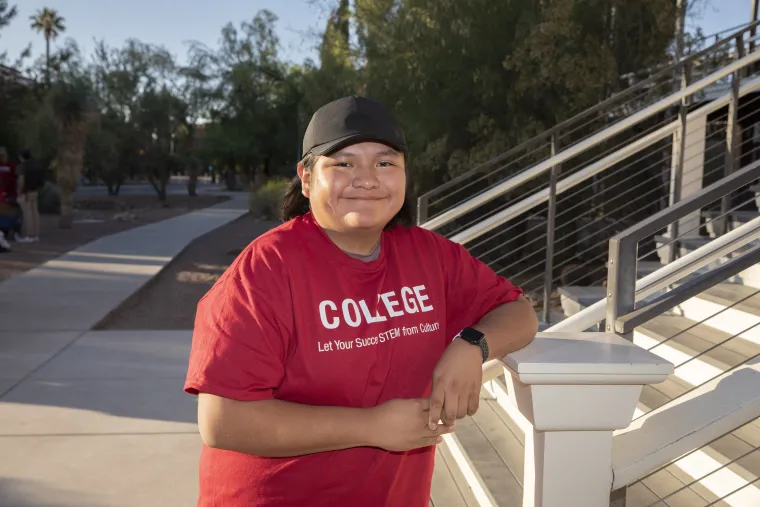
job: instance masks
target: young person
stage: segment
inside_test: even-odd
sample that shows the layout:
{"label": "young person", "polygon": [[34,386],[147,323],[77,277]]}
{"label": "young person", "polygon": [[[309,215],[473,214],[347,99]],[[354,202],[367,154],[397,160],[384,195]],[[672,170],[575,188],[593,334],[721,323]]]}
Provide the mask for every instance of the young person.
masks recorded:
{"label": "young person", "polygon": [[37,161],[33,159],[30,150],[24,148],[20,154],[20,164],[16,167],[17,179],[17,197],[22,213],[22,223],[23,237],[16,238],[18,242],[39,242],[40,228],[40,221],[38,205],[38,196],[45,183],[45,171]]}
{"label": "young person", "polygon": [[252,242],[199,304],[185,390],[198,396],[199,431],[205,443],[201,457],[199,506],[249,507],[360,506],[426,507],[429,503],[435,448],[442,435],[453,430],[455,420],[475,413],[478,407],[483,362],[527,346],[538,330],[535,312],[519,290],[469,254],[465,248],[431,232],[412,226],[407,198],[406,142],[401,126],[381,103],[363,97],[348,97],[323,106],[312,118],[303,140],[304,159],[283,203],[283,224]]}

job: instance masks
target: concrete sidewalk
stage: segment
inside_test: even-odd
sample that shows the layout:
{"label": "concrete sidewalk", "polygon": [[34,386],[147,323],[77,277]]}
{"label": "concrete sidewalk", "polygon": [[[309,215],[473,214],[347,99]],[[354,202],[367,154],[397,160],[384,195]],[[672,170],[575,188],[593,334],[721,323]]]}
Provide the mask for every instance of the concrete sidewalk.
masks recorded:
{"label": "concrete sidewalk", "polygon": [[217,206],[103,238],[0,284],[0,306],[4,318],[0,335],[0,507],[194,506],[197,492],[197,464],[201,443],[197,432],[195,399],[182,393],[191,336],[191,331],[89,331],[92,327],[159,272],[194,239],[245,214],[248,200],[241,196]]}

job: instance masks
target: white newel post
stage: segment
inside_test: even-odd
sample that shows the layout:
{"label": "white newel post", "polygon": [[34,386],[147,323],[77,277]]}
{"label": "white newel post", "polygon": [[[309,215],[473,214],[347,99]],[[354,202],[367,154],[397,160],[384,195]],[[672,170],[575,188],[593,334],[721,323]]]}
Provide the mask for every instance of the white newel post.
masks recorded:
{"label": "white newel post", "polygon": [[612,482],[612,439],[614,430],[626,428],[631,422],[643,385],[661,383],[674,371],[672,364],[616,335],[600,333],[540,333],[531,345],[502,359],[508,373],[506,380],[510,398],[534,428],[532,433],[526,433],[523,507],[609,507]]}

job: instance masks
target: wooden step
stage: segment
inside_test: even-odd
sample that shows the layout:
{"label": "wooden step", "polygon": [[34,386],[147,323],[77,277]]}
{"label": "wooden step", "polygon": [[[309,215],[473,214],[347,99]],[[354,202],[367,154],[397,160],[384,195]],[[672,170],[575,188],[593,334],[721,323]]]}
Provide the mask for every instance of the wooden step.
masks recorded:
{"label": "wooden step", "polygon": [[698,321],[703,321],[711,327],[732,335],[738,334],[743,338],[760,345],[760,290],[753,287],[723,283],[715,286],[676,307],[676,311],[680,311],[685,317]]}
{"label": "wooden step", "polygon": [[[723,221],[716,218],[723,214],[719,211],[703,211],[701,215],[705,220],[705,227],[710,237],[714,238],[722,235],[726,232],[723,229]],[[756,218],[760,215],[757,211],[733,211],[727,215],[731,230],[735,229],[746,223]]]}
{"label": "wooden step", "polygon": [[436,447],[435,465],[432,483],[430,505],[436,507],[480,507],[480,506],[468,483],[446,445],[440,444]]}

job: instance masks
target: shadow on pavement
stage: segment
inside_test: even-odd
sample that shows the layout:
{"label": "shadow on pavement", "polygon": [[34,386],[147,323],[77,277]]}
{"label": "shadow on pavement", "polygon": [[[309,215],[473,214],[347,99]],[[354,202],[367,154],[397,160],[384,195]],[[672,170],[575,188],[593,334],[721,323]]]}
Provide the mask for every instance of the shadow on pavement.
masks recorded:
{"label": "shadow on pavement", "polygon": [[42,482],[4,477],[0,477],[0,507],[106,507],[106,504],[97,502],[92,499],[84,497],[80,492],[68,491],[49,487]]}

